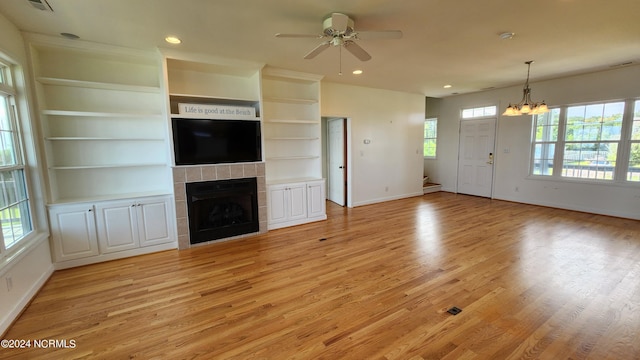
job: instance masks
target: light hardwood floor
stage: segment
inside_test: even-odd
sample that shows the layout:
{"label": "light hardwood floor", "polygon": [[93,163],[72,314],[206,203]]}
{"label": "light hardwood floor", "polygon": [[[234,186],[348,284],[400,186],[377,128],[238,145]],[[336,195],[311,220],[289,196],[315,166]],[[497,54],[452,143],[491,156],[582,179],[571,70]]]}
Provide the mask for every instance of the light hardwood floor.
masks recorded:
{"label": "light hardwood floor", "polygon": [[[328,205],[328,221],[272,231],[262,236],[214,244],[183,251],[169,251],[56,272],[3,338],[75,340],[75,349],[0,350],[0,358],[33,359],[69,358],[142,359],[500,359],[640,359],[640,221],[608,217],[439,192],[424,196],[349,209]],[[445,311],[455,305],[463,311],[454,317]]]}

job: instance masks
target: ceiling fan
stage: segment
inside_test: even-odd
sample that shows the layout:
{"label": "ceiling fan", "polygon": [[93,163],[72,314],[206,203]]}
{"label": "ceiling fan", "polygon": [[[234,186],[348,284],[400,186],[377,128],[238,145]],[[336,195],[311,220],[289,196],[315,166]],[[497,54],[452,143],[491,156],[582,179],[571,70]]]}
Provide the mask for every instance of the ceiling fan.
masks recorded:
{"label": "ceiling fan", "polygon": [[312,59],[330,46],[341,46],[343,47],[361,61],[367,61],[371,59],[371,55],[355,42],[357,40],[380,39],[398,39],[402,37],[402,31],[396,30],[360,31],[356,32],[354,28],[354,21],[346,15],[341,13],[333,13],[323,20],[323,33],[318,35],[308,34],[291,34],[277,33],[275,36],[279,38],[310,38],[327,39],[320,44],[304,56],[304,59]]}

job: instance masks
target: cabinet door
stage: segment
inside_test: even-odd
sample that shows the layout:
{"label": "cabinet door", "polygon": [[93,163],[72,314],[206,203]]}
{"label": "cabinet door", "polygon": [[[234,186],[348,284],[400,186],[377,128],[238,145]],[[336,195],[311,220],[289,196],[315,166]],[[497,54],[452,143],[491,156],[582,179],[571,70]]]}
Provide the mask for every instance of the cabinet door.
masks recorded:
{"label": "cabinet door", "polygon": [[281,185],[268,186],[267,196],[268,212],[268,222],[271,224],[282,222],[288,220],[287,207],[287,191],[285,186]]}
{"label": "cabinet door", "polygon": [[324,181],[316,181],[307,183],[308,216],[309,218],[318,217],[324,216],[326,212],[325,187]]}
{"label": "cabinet door", "polygon": [[93,206],[82,204],[78,205],[61,206],[49,209],[49,216],[51,225],[55,262],[88,257],[98,255],[98,245],[96,233],[95,219],[93,213]]}
{"label": "cabinet door", "polygon": [[169,242],[173,241],[173,221],[170,221],[169,215],[171,212],[169,206],[170,199],[167,197],[142,199],[137,202],[138,227],[140,243],[141,246],[147,246]]}
{"label": "cabinet door", "polygon": [[288,200],[289,220],[293,220],[304,219],[307,217],[307,193],[306,184],[292,184],[288,185],[287,190]]}
{"label": "cabinet door", "polygon": [[136,215],[136,207],[134,201],[115,201],[96,205],[96,222],[101,253],[107,253],[138,248],[139,244]]}

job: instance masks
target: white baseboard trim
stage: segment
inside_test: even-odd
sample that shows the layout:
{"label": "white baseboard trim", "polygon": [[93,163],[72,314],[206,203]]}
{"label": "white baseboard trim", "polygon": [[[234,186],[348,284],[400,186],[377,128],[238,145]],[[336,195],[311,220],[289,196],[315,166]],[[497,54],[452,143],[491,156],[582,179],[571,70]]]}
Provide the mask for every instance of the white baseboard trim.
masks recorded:
{"label": "white baseboard trim", "polygon": [[13,323],[20,315],[30,302],[36,295],[42,287],[54,272],[54,268],[53,263],[38,279],[37,281],[32,284],[32,285],[22,298],[8,314],[2,320],[0,324],[0,334],[3,334],[2,339],[5,333]]}
{"label": "white baseboard trim", "polygon": [[360,202],[355,202],[352,207],[355,207],[373,204],[389,201],[396,200],[413,197],[425,195],[422,191],[418,192],[387,197],[374,199],[362,201]]}

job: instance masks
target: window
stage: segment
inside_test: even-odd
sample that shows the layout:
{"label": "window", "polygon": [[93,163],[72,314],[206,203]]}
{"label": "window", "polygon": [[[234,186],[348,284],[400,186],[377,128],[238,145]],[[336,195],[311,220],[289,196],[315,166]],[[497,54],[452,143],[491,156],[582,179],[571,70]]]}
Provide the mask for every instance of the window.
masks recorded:
{"label": "window", "polygon": [[552,175],[553,173],[555,148],[558,137],[558,129],[560,113],[559,109],[550,109],[550,112],[538,116],[535,130],[533,160],[533,168],[532,173],[535,175]]}
{"label": "window", "polygon": [[465,109],[462,110],[462,118],[465,119],[475,118],[486,117],[496,116],[497,108],[496,106],[487,106],[485,107],[481,107]]}
{"label": "window", "polygon": [[436,158],[437,140],[437,118],[431,118],[425,120],[424,125],[424,157],[434,159]]}
{"label": "window", "polygon": [[[552,109],[549,113],[534,116],[534,128],[531,175],[536,175],[578,179],[607,181],[622,180],[640,182],[640,101],[617,101],[583,105],[575,105]],[[631,126],[624,126],[627,118],[632,120]],[[634,117],[628,114],[632,108],[636,109]],[[630,149],[628,154],[619,150]]]}
{"label": "window", "polygon": [[25,178],[25,170],[20,139],[17,115],[15,109],[15,92],[11,82],[11,67],[0,63],[0,121],[0,221],[2,225],[2,235],[3,241],[0,245],[0,250],[5,250],[11,248],[33,230],[32,226],[29,201]]}

